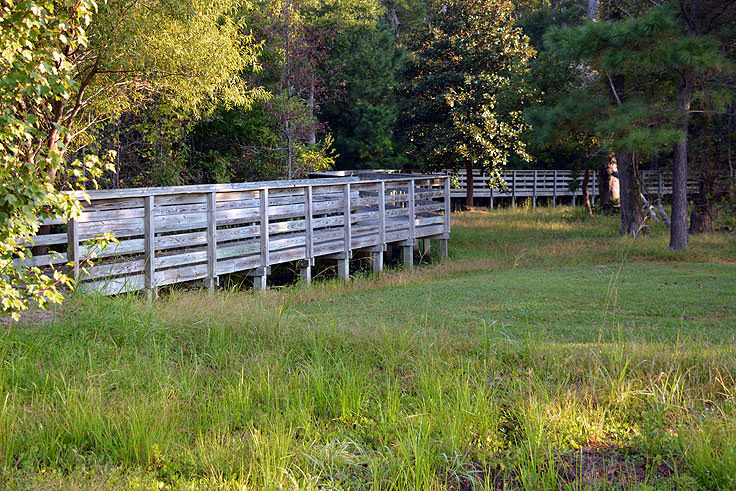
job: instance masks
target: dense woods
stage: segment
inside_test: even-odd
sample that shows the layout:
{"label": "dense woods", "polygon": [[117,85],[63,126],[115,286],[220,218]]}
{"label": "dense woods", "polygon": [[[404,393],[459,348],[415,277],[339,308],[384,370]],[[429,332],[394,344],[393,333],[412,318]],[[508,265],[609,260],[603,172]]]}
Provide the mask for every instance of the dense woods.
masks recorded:
{"label": "dense woods", "polygon": [[[12,0],[3,2],[0,13],[2,126],[0,130],[2,247],[3,310],[14,310],[24,305],[24,295],[44,301],[56,298],[55,288],[70,281],[60,273],[52,279],[37,270],[19,269],[11,260],[31,253],[32,244],[19,238],[34,235],[43,216],[74,217],[80,207],[61,190],[169,185],[303,177],[312,170],[360,168],[431,169],[484,168],[497,186],[500,168],[572,168],[588,176],[598,172],[604,185],[601,210],[620,209],[622,233],[634,235],[646,230],[646,208],[656,200],[640,187],[639,171],[646,168],[673,171],[670,249],[686,249],[688,232],[712,232],[715,214],[733,212],[734,154],[736,147],[736,2],[719,0],[618,1],[604,0],[257,0],[107,0]],[[698,177],[698,192],[687,196],[687,177]],[[660,215],[671,220],[662,206]]]}

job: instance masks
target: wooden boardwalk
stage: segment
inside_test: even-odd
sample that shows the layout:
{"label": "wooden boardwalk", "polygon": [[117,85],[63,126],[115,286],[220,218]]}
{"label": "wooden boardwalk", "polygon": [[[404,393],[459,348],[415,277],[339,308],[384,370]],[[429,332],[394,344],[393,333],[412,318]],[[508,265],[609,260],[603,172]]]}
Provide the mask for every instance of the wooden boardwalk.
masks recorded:
{"label": "wooden boardwalk", "polygon": [[[49,253],[32,258],[28,263],[39,266],[59,265],[69,262],[76,266],[87,257],[98,255],[95,265],[82,274],[78,268],[73,269],[81,287],[109,294],[141,290],[153,292],[160,286],[200,280],[213,290],[220,275],[249,271],[256,288],[265,289],[271,265],[299,261],[303,280],[309,281],[314,258],[323,257],[337,261],[339,275],[347,279],[349,275],[349,259],[353,251],[364,250],[373,255],[373,268],[380,272],[383,267],[383,254],[389,243],[402,246],[404,260],[411,264],[417,241],[439,238],[442,252],[446,256],[450,225],[450,177],[439,175],[394,175],[364,178],[353,176],[303,180],[91,191],[82,216],[66,224],[60,220],[47,221],[53,233],[33,237],[35,246],[48,246]],[[101,251],[90,250],[83,242],[109,231],[119,240]]]}
{"label": "wooden boardwalk", "polygon": [[[506,185],[506,190],[489,188],[489,178],[480,168],[473,171],[474,198],[487,198],[492,208],[495,199],[510,199],[511,205],[515,205],[518,198],[532,198],[533,205],[537,205],[537,198],[544,198],[550,201],[553,206],[557,204],[558,200],[565,200],[575,205],[577,198],[582,197],[582,185],[583,175],[569,170],[511,170],[502,172],[502,177]],[[672,173],[662,173],[655,171],[641,171],[640,174],[649,194],[653,196],[661,196],[672,195]],[[451,198],[465,198],[467,191],[467,172],[463,169],[454,173],[459,183],[459,187],[451,190]],[[592,200],[599,196],[600,188],[596,173],[592,172],[588,188]],[[694,178],[689,183],[689,190],[694,191],[697,186],[697,182]]]}

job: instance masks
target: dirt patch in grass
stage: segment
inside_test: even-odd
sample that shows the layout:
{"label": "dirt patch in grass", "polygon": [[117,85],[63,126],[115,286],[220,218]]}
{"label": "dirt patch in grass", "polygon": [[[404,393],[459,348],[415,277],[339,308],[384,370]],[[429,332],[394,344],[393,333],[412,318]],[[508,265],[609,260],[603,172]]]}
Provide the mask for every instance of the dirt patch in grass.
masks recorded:
{"label": "dirt patch in grass", "polygon": [[583,447],[577,451],[560,454],[557,458],[558,473],[560,480],[584,489],[590,488],[595,489],[602,486],[622,487],[628,489],[637,484],[652,483],[672,476],[674,465],[670,462],[654,462],[641,455],[627,453],[625,449],[600,447]]}
{"label": "dirt patch in grass", "polygon": [[[631,489],[643,484],[653,485],[668,481],[674,474],[674,463],[667,461],[654,461],[641,454],[622,447],[587,446],[575,451],[560,452],[554,459],[555,471],[555,489]],[[473,470],[466,469],[465,475],[450,475],[447,479],[447,491],[470,491],[481,488],[481,483],[491,483],[490,489],[500,491],[510,489],[523,489],[523,483],[519,480],[513,465],[505,467],[499,466],[484,467],[482,463],[476,463]],[[541,474],[546,474],[548,466],[542,462]]]}

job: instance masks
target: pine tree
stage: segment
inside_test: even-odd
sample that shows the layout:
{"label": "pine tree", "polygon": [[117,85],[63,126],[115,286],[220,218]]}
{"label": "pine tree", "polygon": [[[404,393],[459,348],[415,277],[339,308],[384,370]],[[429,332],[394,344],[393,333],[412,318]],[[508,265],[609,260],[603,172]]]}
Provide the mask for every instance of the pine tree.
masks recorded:
{"label": "pine tree", "polygon": [[715,76],[727,69],[730,63],[723,53],[723,42],[713,35],[705,35],[704,24],[708,24],[723,37],[722,28],[733,33],[733,27],[727,28],[734,2],[725,3],[706,0],[680,0],[645,9],[649,4],[640,4],[641,12],[623,8],[615,2],[603,2],[598,12],[607,22],[592,22],[574,29],[552,31],[547,37],[548,43],[571,60],[571,64],[587,67],[598,83],[581,89],[575,96],[578,101],[588,100],[578,106],[585,112],[576,114],[574,106],[567,119],[574,120],[584,116],[617,156],[621,191],[622,231],[633,235],[644,226],[636,168],[639,159],[673,152],[673,198],[670,249],[677,250],[687,248],[687,141],[690,106],[698,85],[703,93],[719,94],[715,99],[725,100],[723,94],[712,83]]}

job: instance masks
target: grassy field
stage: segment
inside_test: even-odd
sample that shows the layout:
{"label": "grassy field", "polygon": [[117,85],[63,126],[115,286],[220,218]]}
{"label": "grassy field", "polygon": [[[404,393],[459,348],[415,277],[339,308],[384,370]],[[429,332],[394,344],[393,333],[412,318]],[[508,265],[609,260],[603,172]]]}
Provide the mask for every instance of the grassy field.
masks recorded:
{"label": "grassy field", "polygon": [[727,233],[691,238],[691,250],[676,255],[667,251],[667,232],[656,224],[649,235],[634,240],[617,236],[617,217],[582,220],[579,211],[561,207],[454,214],[450,259],[408,271],[395,269],[380,277],[360,276],[348,285],[322,280],[311,287],[289,286],[260,294],[232,289],[210,296],[202,292],[175,291],[150,305],[137,298],[73,298],[50,320],[0,327],[0,489],[532,489],[735,489],[736,480],[736,236]]}

